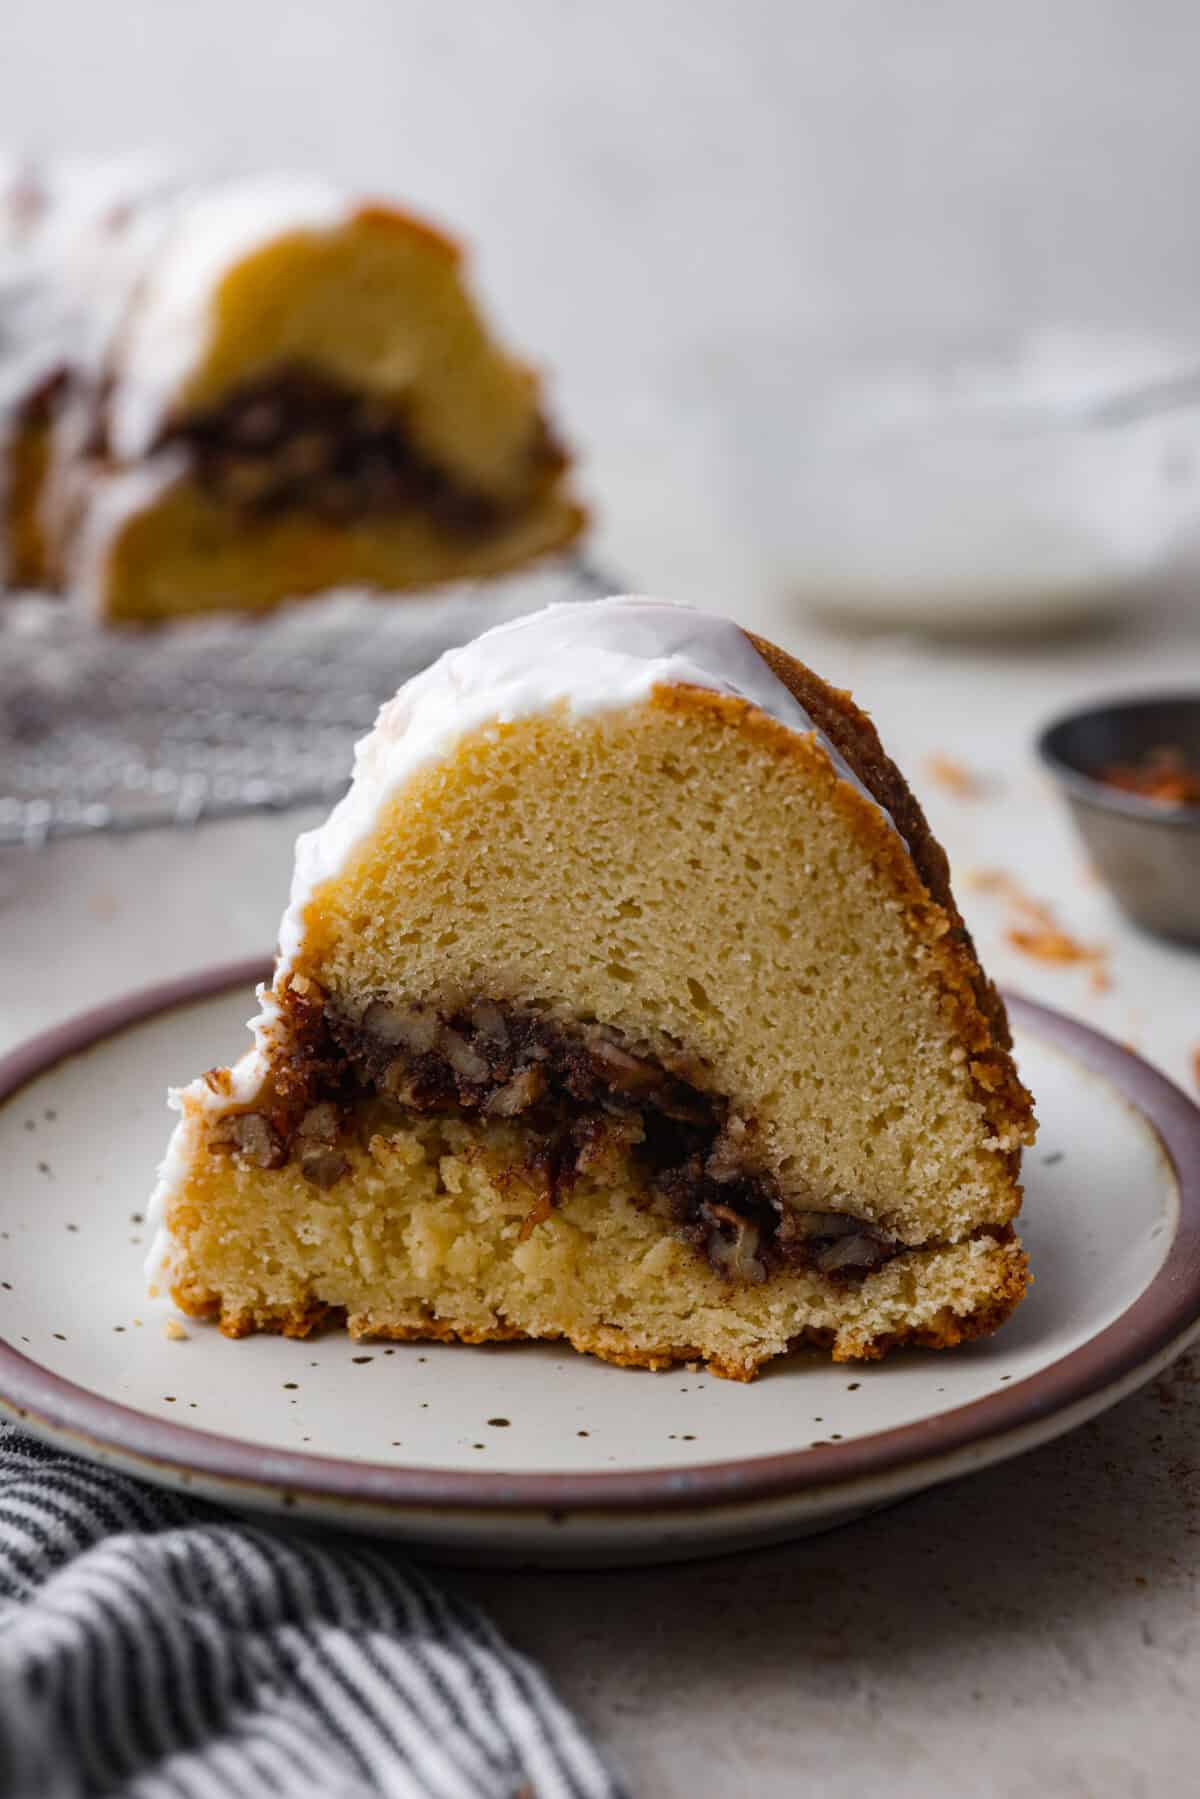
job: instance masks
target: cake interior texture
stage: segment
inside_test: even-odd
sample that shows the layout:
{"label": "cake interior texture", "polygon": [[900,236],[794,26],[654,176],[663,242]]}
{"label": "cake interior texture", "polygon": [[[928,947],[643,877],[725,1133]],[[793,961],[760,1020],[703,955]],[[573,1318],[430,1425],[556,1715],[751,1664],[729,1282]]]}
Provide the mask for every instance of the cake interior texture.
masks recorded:
{"label": "cake interior texture", "polygon": [[171,1188],[166,1286],[184,1310],[217,1317],[230,1335],[268,1328],[301,1335],[332,1316],[359,1336],[559,1339],[618,1363],[657,1367],[692,1358],[739,1379],[801,1340],[825,1344],[838,1359],[873,1358],[903,1341],[945,1347],[996,1328],[1023,1295],[1028,1271],[1015,1231],[1020,1145],[1032,1136],[1030,1103],[1012,1067],[1002,1006],[979,970],[945,882],[944,859],[868,725],[819,683],[805,692],[891,816],[841,778],[822,747],[734,697],[687,686],[658,688],[641,704],[580,719],[563,707],[473,731],[396,793],[338,877],[317,887],[305,909],[300,947],[276,973],[267,1080],[247,1103],[227,1070],[210,1074],[204,1100],[184,1099],[185,1172]]}
{"label": "cake interior texture", "polygon": [[[447,530],[439,517],[410,504],[331,517],[331,503],[251,509],[210,494],[202,481],[190,477],[171,481],[146,505],[136,505],[103,546],[87,588],[102,597],[101,609],[110,619],[153,624],[180,615],[218,611],[266,612],[290,600],[344,586],[360,586],[383,593],[425,589],[449,582],[500,575],[568,545],[582,526],[584,513],[566,494],[548,493],[525,508],[504,514],[482,531]],[[122,476],[111,477],[113,496],[120,504]]]}

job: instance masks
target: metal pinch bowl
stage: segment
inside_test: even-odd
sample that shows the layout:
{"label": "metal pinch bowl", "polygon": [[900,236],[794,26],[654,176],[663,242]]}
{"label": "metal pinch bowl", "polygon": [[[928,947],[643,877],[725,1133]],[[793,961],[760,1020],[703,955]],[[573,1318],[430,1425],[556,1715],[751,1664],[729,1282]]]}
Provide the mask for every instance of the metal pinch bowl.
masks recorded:
{"label": "metal pinch bowl", "polygon": [[1075,823],[1100,876],[1128,917],[1147,931],[1200,946],[1200,806],[1169,805],[1123,790],[1103,780],[1102,771],[1111,765],[1134,763],[1165,745],[1177,750],[1191,766],[1200,767],[1200,693],[1135,696],[1074,712],[1050,724],[1038,737],[1038,754],[1066,799]]}

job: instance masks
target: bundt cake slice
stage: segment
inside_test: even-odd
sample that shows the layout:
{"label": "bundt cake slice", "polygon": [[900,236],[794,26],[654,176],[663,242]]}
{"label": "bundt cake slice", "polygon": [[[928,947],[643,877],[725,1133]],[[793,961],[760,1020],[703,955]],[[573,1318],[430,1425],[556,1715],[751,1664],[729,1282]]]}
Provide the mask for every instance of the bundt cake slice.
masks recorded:
{"label": "bundt cake slice", "polygon": [[546,421],[537,374],[497,342],[467,284],[458,244],[406,212],[307,177],[258,177],[203,183],[130,177],[101,168],[70,175],[24,170],[6,210],[29,221],[20,236],[32,299],[22,313],[29,354],[0,356],[0,502],[11,580],[36,580],[72,590],[100,617],[149,621],[209,609],[259,610],[342,583],[395,591],[497,573],[569,543],[585,517],[568,486],[567,457]]}
{"label": "bundt cake slice", "polygon": [[837,1359],[874,1358],[900,1342],[948,1347],[997,1327],[1024,1293],[1027,1261],[1014,1233],[1021,1145],[1033,1139],[1032,1105],[1014,1070],[1003,1004],[979,968],[950,891],[945,857],[864,713],[790,657],[719,619],[646,599],[554,607],[489,633],[404,686],[359,748],[352,788],[321,829],[301,839],[275,974],[245,1058],[188,1086],[152,1209],[158,1229],[150,1279],[189,1314],[214,1316],[230,1336],[265,1329],[300,1335],[330,1317],[358,1336],[459,1339],[556,1338],[617,1363],[657,1368],[692,1358],[741,1379],[800,1340],[827,1345]]}

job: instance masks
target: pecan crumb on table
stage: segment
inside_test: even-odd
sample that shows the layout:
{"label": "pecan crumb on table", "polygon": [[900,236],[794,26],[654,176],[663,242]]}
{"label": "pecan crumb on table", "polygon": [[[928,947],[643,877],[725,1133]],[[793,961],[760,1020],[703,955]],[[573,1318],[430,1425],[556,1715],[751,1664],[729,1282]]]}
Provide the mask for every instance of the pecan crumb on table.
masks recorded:
{"label": "pecan crumb on table", "polygon": [[1007,929],[1006,938],[1012,946],[1039,960],[1060,963],[1102,963],[1108,952],[1103,947],[1085,945],[1055,924],[1040,924],[1032,926],[1014,925]]}
{"label": "pecan crumb on table", "polygon": [[975,891],[994,894],[1008,904],[1018,916],[1006,928],[1005,937],[1010,945],[1033,958],[1047,963],[1092,965],[1092,989],[1098,993],[1109,990],[1111,982],[1107,967],[1110,951],[1106,945],[1086,945],[1060,925],[1051,906],[1026,892],[1015,878],[1002,870],[985,869],[973,871],[967,878],[967,884]]}
{"label": "pecan crumb on table", "polygon": [[980,893],[994,894],[1005,901],[1017,911],[1047,926],[1053,926],[1053,913],[1048,904],[1029,894],[1012,875],[1000,869],[978,869],[968,872],[965,885]]}
{"label": "pecan crumb on table", "polygon": [[955,797],[964,800],[977,800],[987,797],[990,790],[990,783],[959,760],[936,751],[925,758],[924,767],[929,778]]}

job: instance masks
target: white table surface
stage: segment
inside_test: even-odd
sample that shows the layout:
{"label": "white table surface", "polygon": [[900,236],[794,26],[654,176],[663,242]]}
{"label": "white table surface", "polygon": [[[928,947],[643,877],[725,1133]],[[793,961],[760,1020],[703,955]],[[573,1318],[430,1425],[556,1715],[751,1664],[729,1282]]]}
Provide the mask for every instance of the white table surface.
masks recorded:
{"label": "white table surface", "polygon": [[[932,327],[945,332],[1050,320],[1196,330],[1200,246],[1190,199],[1200,158],[1200,14],[1190,0],[1020,0],[898,7],[893,0],[612,0],[596,9],[550,0],[353,0],[298,8],[286,0],[210,0],[202,7],[43,0],[0,10],[0,128],[7,142],[86,150],[156,142],[229,163],[326,167],[356,182],[406,193],[468,234],[495,313],[555,370],[559,400],[602,508],[600,547],[614,566],[669,596],[726,605],[857,691],[919,788],[954,864],[985,962],[1001,980],[1100,1024],[1186,1083],[1200,1031],[1200,957],[1141,939],[1117,920],[1032,763],[1034,725],[1079,695],[1200,678],[1200,604],[1145,618],[1117,635],[1022,651],[926,650],[900,640],[839,640],[789,614],[782,547],[763,536],[753,500],[765,464],[788,446],[753,410],[781,342]],[[642,1795],[1016,1796],[1083,1799],[1196,1792],[1200,1669],[1200,1385],[1184,1370],[1060,1443],[821,1539],[709,1565],[605,1575],[454,1575],[547,1667]],[[128,987],[272,945],[300,818],[267,819],[0,855],[0,1046]],[[1111,989],[1094,993],[1088,968],[1034,964],[1005,943],[1006,909],[961,879],[982,866],[1012,872],[1082,939],[1111,945]],[[929,753],[955,756],[995,783],[989,799],[959,801],[922,775]]]}

